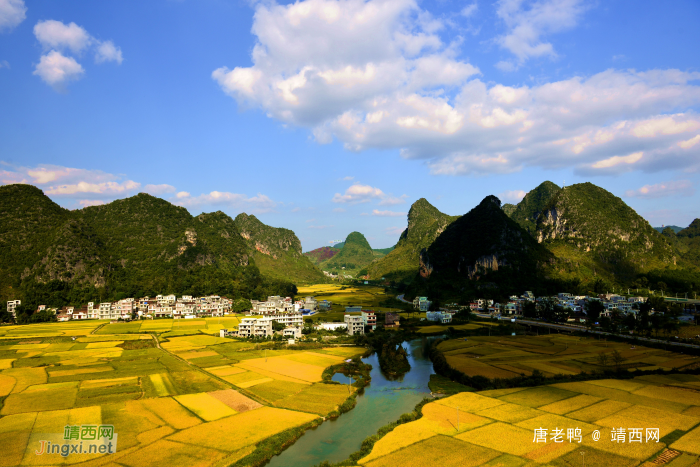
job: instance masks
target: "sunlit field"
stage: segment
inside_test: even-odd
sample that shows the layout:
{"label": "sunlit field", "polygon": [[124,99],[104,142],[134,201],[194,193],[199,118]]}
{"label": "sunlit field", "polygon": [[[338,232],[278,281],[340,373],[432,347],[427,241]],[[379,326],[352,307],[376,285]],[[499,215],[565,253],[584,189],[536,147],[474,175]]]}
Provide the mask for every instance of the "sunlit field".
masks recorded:
{"label": "sunlit field", "polygon": [[[361,306],[366,309],[371,309],[377,311],[389,311],[398,309],[380,305],[381,303],[389,298],[395,298],[394,294],[386,294],[383,287],[364,285],[353,286],[337,284],[318,284],[314,285],[299,287],[297,297],[314,296],[318,301],[327,300],[333,302],[332,312],[340,313],[344,312],[346,306]],[[342,314],[340,319],[342,322]]]}
{"label": "sunlit field", "polygon": [[[577,383],[565,383],[533,388],[522,388],[486,391],[478,393],[465,392],[427,404],[422,409],[422,418],[399,426],[375,444],[370,454],[359,461],[360,465],[371,467],[404,465],[411,466],[433,465],[448,466],[533,466],[537,465],[572,466],[582,465],[583,455],[587,466],[618,466],[661,465],[662,461],[646,464],[662,456],[663,460],[675,459],[666,465],[679,467],[696,465],[700,457],[700,376],[671,375],[667,376],[645,376],[627,380],[601,380]],[[612,441],[612,429],[625,428],[625,442]],[[547,429],[546,442],[535,442],[535,429]],[[659,429],[659,441],[646,439],[646,428]],[[629,428],[641,428],[641,442],[631,441]],[[572,443],[567,437],[568,429],[580,429],[581,443],[572,432]],[[561,443],[551,440],[556,429],[562,429]],[[601,435],[595,442],[593,434],[596,429]]]}
{"label": "sunlit field", "polygon": [[[534,370],[538,370],[546,376],[557,374],[577,374],[583,371],[590,372],[616,367],[611,355],[616,349],[622,358],[619,367],[632,371],[638,369],[646,370],[700,367],[700,357],[627,344],[560,334],[538,336],[506,336],[492,337],[480,336],[449,340],[442,343],[438,347],[444,354],[449,365],[470,376],[480,375],[490,378],[511,378],[521,374],[530,375]],[[609,357],[604,365],[600,360],[601,353]]]}
{"label": "sunlit field", "polygon": [[111,324],[92,321],[4,327],[0,329],[0,440],[3,446],[0,465],[40,465],[65,463],[59,454],[36,456],[41,440],[62,442],[65,425],[113,425],[118,437],[117,452],[106,457],[102,454],[76,454],[65,459],[67,463],[78,464],[89,461],[98,464],[111,462],[126,466],[167,465],[230,465],[254,452],[259,442],[289,428],[305,424],[337,409],[355,389],[347,386],[321,383],[323,369],[365,350],[352,347],[324,348],[311,351],[265,349],[266,345],[218,337],[218,329],[238,324],[238,317],[194,320],[165,320]]}

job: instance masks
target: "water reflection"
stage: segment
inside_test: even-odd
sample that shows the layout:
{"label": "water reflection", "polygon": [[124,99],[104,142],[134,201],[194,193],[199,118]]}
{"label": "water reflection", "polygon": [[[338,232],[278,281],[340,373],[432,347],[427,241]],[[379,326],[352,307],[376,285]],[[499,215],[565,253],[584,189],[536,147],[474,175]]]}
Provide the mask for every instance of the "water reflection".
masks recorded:
{"label": "water reflection", "polygon": [[[427,346],[434,337],[426,337],[402,343],[408,352],[408,358],[412,368],[399,380],[390,380],[381,372],[376,353],[362,360],[372,365],[370,386],[366,387],[363,395],[358,396],[356,407],[335,420],[327,421],[315,429],[308,431],[294,444],[270,462],[270,467],[306,467],[318,464],[323,461],[340,462],[359,449],[363,440],[376,432],[378,428],[396,420],[404,413],[410,412],[420,400],[429,394],[428,383],[430,375],[434,373],[432,364],[427,357]],[[348,377],[337,373],[333,379],[347,385]]]}

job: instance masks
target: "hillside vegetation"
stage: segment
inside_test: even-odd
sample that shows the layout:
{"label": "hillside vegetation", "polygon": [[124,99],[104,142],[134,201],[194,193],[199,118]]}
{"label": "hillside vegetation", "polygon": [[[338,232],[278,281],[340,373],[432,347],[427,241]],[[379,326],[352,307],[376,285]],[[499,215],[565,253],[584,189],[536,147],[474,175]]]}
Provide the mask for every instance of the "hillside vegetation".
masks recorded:
{"label": "hillside vegetation", "polygon": [[367,272],[372,279],[380,279],[384,276],[387,280],[404,281],[410,280],[418,273],[420,262],[420,251],[429,247],[433,242],[458,216],[450,216],[441,212],[422,197],[412,205],[408,214],[408,226],[403,232],[397,244],[391,252],[367,268]]}
{"label": "hillside vegetation", "polygon": [[306,283],[322,282],[326,279],[322,273],[302,251],[301,243],[295,233],[289,229],[272,227],[264,224],[253,215],[242,213],[235,218],[233,223],[238,229],[242,238],[246,241],[249,250],[252,254],[255,263],[263,274],[274,278]]}
{"label": "hillside vegetation", "polygon": [[360,270],[377,258],[383,256],[381,253],[373,251],[363,234],[356,232],[352,232],[347,237],[342,248],[337,254],[320,264],[320,269],[335,272],[344,270],[350,272],[356,272]]}
{"label": "hillside vegetation", "polygon": [[542,271],[547,264],[553,262],[554,256],[534,239],[521,227],[501,210],[500,200],[494,196],[488,196],[476,207],[450,224],[427,249],[423,250],[420,255],[420,276],[434,294],[452,289],[462,291],[466,288],[480,288],[486,286],[497,286],[506,290],[533,286],[537,280],[541,280]]}
{"label": "hillside vegetation", "polygon": [[106,300],[169,293],[201,295],[210,293],[225,294],[232,296],[264,297],[269,293],[294,293],[293,283],[267,277],[260,273],[248,245],[231,218],[220,212],[193,217],[185,209],[144,193],[108,204],[71,211],[62,208],[48,198],[38,188],[28,185],[8,185],[0,187],[0,300],[21,299],[30,307],[40,304],[59,306],[70,304],[81,305],[91,300]]}

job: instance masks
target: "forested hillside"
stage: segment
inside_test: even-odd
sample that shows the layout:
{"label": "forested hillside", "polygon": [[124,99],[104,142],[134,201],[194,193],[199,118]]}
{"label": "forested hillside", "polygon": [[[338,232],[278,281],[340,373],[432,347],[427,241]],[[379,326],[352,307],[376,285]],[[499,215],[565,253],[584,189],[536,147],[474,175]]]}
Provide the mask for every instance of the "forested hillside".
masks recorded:
{"label": "forested hillside", "polygon": [[58,206],[35,187],[27,185],[0,186],[0,275],[2,300],[21,298],[29,306],[41,304],[60,306],[67,304],[82,304],[91,300],[108,300],[166,293],[202,295],[212,293],[255,298],[262,298],[268,294],[291,294],[296,289],[291,282],[272,278],[261,274],[244,239],[232,219],[220,212],[193,217],[184,209],[144,193],[104,205],[69,211]]}

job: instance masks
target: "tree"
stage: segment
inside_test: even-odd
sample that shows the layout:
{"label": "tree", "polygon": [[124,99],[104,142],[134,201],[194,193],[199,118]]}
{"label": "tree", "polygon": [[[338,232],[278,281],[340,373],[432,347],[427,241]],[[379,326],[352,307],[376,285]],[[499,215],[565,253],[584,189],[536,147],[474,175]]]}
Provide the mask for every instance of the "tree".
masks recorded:
{"label": "tree", "polygon": [[536,306],[535,302],[531,301],[525,301],[522,307],[523,317],[528,318],[537,318],[538,316],[537,306]]}
{"label": "tree", "polygon": [[665,292],[667,289],[667,284],[661,281],[659,281],[656,286],[656,288]]}
{"label": "tree", "polygon": [[247,299],[243,298],[239,298],[233,303],[232,310],[236,313],[242,313],[252,308],[252,303]]}
{"label": "tree", "polygon": [[273,324],[273,330],[276,331],[282,331],[284,328],[285,330],[285,325],[277,321],[273,321],[272,326]]}
{"label": "tree", "polygon": [[609,362],[609,358],[607,354],[605,353],[600,353],[597,358],[598,364],[603,367],[605,368],[608,366]]}
{"label": "tree", "polygon": [[634,313],[628,313],[623,320],[623,325],[625,325],[628,329],[633,330],[637,329],[637,321],[638,321]]}
{"label": "tree", "polygon": [[588,321],[592,324],[598,322],[600,315],[604,312],[605,308],[601,301],[597,300],[592,300],[588,299],[584,306]]}
{"label": "tree", "polygon": [[612,361],[615,366],[617,370],[619,370],[621,365],[625,360],[621,353],[616,349],[612,352],[611,357]]}

